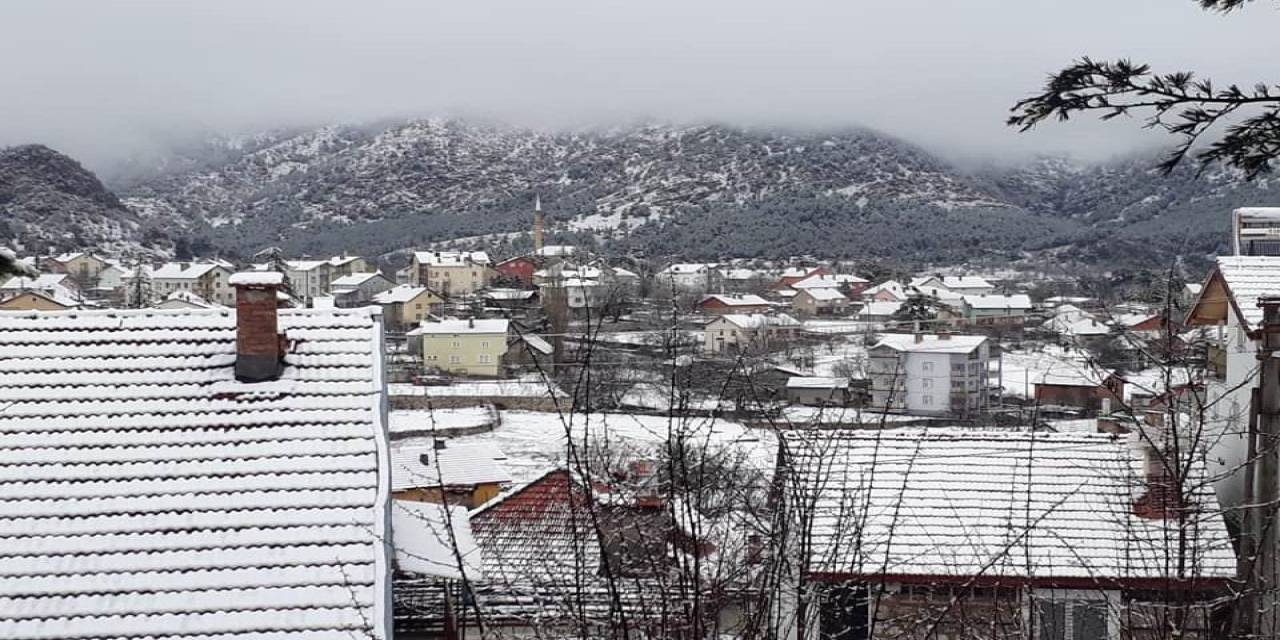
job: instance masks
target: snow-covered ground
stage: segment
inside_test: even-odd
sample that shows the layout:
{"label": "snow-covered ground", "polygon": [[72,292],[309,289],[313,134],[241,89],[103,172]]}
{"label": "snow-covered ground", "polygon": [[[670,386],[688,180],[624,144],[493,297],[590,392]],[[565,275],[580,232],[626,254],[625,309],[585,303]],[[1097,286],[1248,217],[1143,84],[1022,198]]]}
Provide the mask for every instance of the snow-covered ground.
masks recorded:
{"label": "snow-covered ground", "polygon": [[843,318],[839,319],[812,319],[803,321],[803,329],[811,333],[834,334],[864,334],[876,328],[877,324],[853,319]]}
{"label": "snow-covered ground", "polygon": [[820,424],[855,424],[872,425],[882,423],[914,423],[930,421],[946,422],[944,418],[934,418],[923,416],[894,414],[871,410],[851,408],[824,408],[801,406],[791,406],[783,409],[780,421],[784,427],[790,426],[799,427]]}
{"label": "snow-covered ground", "polygon": [[519,380],[480,380],[460,382],[448,385],[435,385],[421,386],[405,383],[388,383],[389,396],[452,397],[525,397],[532,398],[551,397],[552,393],[561,398],[566,397],[563,391],[555,387],[550,383],[534,379],[523,379]]}
{"label": "snow-covered ground", "polygon": [[567,434],[573,434],[574,443],[606,448],[611,454],[646,455],[665,444],[672,433],[682,436],[689,442],[733,448],[743,453],[764,472],[771,471],[777,445],[775,436],[766,430],[750,429],[738,423],[708,418],[673,418],[615,413],[569,414],[561,415],[548,412],[502,411],[500,426],[490,432],[454,438],[453,443],[489,443],[498,447],[508,457],[504,465],[517,483],[533,479],[548,469],[565,463],[567,452]]}

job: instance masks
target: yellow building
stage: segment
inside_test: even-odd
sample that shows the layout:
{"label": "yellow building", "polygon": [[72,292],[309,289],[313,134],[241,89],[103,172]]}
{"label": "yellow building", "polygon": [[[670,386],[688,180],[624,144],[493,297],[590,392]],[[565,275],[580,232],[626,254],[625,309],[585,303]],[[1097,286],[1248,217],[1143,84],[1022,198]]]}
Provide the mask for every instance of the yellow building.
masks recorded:
{"label": "yellow building", "polygon": [[442,298],[425,287],[409,285],[400,285],[374,296],[373,302],[382,306],[384,321],[389,328],[401,330],[417,326],[432,314],[439,313],[444,302]]}
{"label": "yellow building", "polygon": [[37,291],[25,291],[0,301],[0,310],[46,310],[53,311],[73,309],[77,306],[65,300],[58,300],[53,296]]}
{"label": "yellow building", "polygon": [[470,294],[486,287],[492,278],[493,273],[491,260],[484,251],[469,252],[447,251],[416,251],[410,266],[410,284],[425,286],[446,296]]}
{"label": "yellow building", "polygon": [[109,264],[106,260],[91,253],[83,252],[75,252],[60,255],[52,259],[59,265],[55,268],[61,272],[69,275],[87,288],[96,285],[99,275]]}
{"label": "yellow building", "polygon": [[421,337],[424,362],[426,366],[458,374],[497,377],[502,374],[502,359],[507,350],[509,321],[505,319],[468,319],[424,323],[409,334]]}

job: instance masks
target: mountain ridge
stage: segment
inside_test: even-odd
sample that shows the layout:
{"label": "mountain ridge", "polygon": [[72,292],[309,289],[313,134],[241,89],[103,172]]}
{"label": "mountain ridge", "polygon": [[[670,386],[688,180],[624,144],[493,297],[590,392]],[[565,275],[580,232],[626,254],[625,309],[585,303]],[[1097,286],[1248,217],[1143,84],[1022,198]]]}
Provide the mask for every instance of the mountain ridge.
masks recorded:
{"label": "mountain ridge", "polygon": [[220,248],[247,253],[266,245],[279,245],[296,254],[351,250],[375,255],[463,237],[500,235],[514,251],[524,247],[533,197],[539,195],[561,238],[654,255],[776,257],[793,254],[895,258],[908,262],[953,262],[976,259],[1076,261],[1083,264],[1161,261],[1173,253],[1200,259],[1226,247],[1227,210],[1245,204],[1268,204],[1269,178],[1249,182],[1227,170],[1213,169],[1200,176],[1185,167],[1166,177],[1152,170],[1153,156],[1087,166],[1048,156],[1010,168],[963,170],[920,147],[870,130],[796,131],[714,125],[640,125],[558,132],[436,118],[265,132],[248,136],[215,138],[176,154],[155,171],[133,171],[120,192],[135,234],[151,229],[208,240]]}

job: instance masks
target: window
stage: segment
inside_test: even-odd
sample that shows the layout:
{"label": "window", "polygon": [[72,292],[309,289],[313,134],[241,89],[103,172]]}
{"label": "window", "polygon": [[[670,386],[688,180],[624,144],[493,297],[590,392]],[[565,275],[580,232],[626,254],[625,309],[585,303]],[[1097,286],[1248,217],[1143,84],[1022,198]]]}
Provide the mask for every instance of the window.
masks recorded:
{"label": "window", "polygon": [[925,373],[932,373],[934,369],[934,363],[930,361],[926,361],[921,363],[921,371]]}
{"label": "window", "polygon": [[438,355],[436,354],[429,354],[425,357],[427,361],[437,361],[438,359]]}
{"label": "window", "polygon": [[480,354],[478,357],[478,362],[482,364],[489,364],[493,361],[490,354]]}
{"label": "window", "polygon": [[1109,638],[1108,617],[1108,602],[1105,596],[1097,592],[1058,590],[1042,590],[1033,595],[1032,604],[1037,640],[1092,640]]}
{"label": "window", "polygon": [[488,341],[482,341],[481,344],[481,348],[486,349],[488,349],[490,345]]}
{"label": "window", "polygon": [[923,389],[931,389],[933,386],[933,379],[926,378],[921,380],[921,385]]}
{"label": "window", "polygon": [[450,364],[456,364],[460,363],[460,357],[457,355],[450,355],[449,360]]}
{"label": "window", "polygon": [[461,347],[459,346],[461,346],[459,341],[453,341],[452,343],[452,347],[456,349]]}
{"label": "window", "polygon": [[933,399],[931,395],[923,395],[922,398],[922,404],[927,405],[933,405]]}

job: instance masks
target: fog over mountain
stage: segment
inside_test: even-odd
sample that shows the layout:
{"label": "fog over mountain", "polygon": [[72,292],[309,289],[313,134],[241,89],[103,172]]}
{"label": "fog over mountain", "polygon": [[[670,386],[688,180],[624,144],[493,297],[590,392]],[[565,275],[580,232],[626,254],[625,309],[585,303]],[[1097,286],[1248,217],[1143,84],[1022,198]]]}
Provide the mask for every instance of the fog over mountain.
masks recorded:
{"label": "fog over mountain", "polygon": [[1169,70],[1191,68],[1246,85],[1268,78],[1279,45],[1271,32],[1275,7],[1264,2],[1224,17],[1205,14],[1193,2],[1088,0],[967,1],[903,0],[892,3],[736,0],[583,3],[577,0],[465,2],[295,0],[278,2],[110,2],[58,0],[0,4],[0,146],[39,142],[66,152],[109,179],[121,161],[163,157],[170,146],[215,135],[435,115],[494,120],[551,129],[650,121],[815,128],[868,126],[959,160],[987,162],[1062,151],[1089,161],[1145,149],[1163,138],[1124,123],[1055,126],[1021,137],[1001,124],[1011,103],[1036,89],[1046,74],[1081,55],[1149,60]]}

